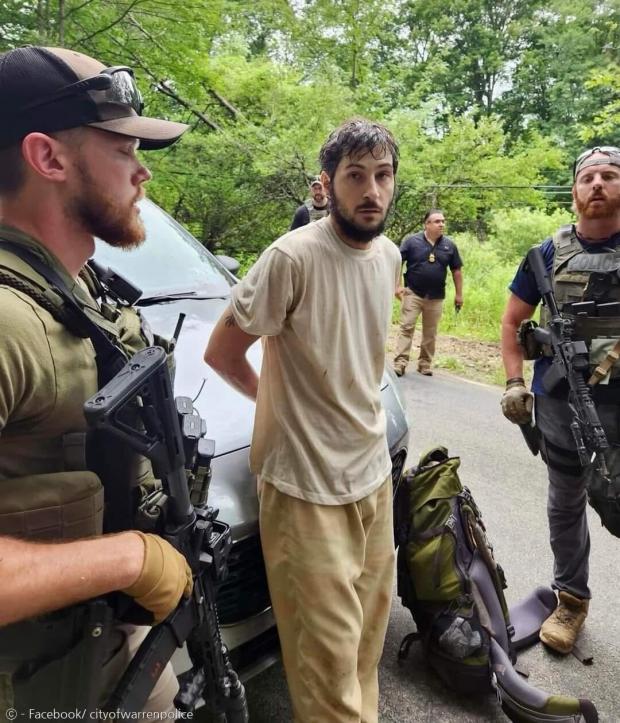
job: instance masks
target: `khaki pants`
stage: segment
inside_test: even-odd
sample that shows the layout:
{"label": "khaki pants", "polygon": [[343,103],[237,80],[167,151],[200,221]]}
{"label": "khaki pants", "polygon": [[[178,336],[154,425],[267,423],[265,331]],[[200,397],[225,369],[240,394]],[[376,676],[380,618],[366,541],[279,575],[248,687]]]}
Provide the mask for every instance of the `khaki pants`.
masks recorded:
{"label": "khaki pants", "polygon": [[442,313],[443,299],[432,299],[422,298],[409,289],[406,289],[402,299],[400,332],[396,347],[396,354],[394,358],[394,367],[405,370],[410,358],[410,354],[416,323],[419,315],[422,314],[422,337],[418,362],[418,371],[430,370],[435,352],[437,330]]}
{"label": "khaki pants", "polygon": [[376,723],[378,719],[378,665],[382,652],[390,610],[394,567],[391,478],[377,490],[358,502],[339,506],[317,505],[283,494],[270,484],[263,483],[260,497],[260,530],[270,592],[282,648],[283,660],[296,723]]}

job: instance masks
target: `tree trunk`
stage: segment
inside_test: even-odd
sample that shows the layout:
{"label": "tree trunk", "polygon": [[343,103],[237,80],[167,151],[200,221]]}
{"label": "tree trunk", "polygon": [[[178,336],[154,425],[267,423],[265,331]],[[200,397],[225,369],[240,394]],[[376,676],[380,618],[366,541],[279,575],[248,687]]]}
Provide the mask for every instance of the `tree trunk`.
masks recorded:
{"label": "tree trunk", "polygon": [[65,0],[58,0],[58,4],[57,23],[58,28],[57,32],[59,44],[62,48],[64,46],[65,28]]}

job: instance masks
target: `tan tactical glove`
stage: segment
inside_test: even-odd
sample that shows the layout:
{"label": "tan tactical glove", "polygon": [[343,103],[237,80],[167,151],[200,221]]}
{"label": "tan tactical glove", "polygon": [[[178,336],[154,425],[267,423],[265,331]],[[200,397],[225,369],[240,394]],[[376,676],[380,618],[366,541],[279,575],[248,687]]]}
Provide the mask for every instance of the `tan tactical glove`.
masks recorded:
{"label": "tan tactical glove", "polygon": [[121,591],[135,599],[138,604],[153,613],[155,625],[164,620],[176,607],[182,596],[189,597],[193,588],[192,572],[185,558],[166,541],[162,538],[153,534],[146,534],[135,531],[144,541],[145,552],[142,570],[137,580],[129,587]]}
{"label": "tan tactical glove", "polygon": [[533,399],[533,395],[528,391],[522,378],[515,378],[507,380],[506,389],[501,400],[502,411],[505,417],[513,423],[521,425],[530,423],[532,418]]}

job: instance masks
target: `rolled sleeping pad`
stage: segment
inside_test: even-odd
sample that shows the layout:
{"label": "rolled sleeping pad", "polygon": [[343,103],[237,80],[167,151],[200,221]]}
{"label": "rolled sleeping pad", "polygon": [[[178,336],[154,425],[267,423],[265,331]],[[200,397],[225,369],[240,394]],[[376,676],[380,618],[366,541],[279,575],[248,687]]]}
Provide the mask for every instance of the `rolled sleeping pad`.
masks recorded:
{"label": "rolled sleeping pad", "polygon": [[481,622],[490,634],[501,646],[504,650],[508,651],[510,647],[504,614],[490,573],[478,550],[475,550],[469,572],[474,585],[473,594],[477,604]]}
{"label": "rolled sleeping pad", "polygon": [[598,714],[594,705],[590,700],[564,696],[551,695],[531,685],[516,672],[507,654],[495,640],[490,638],[490,652],[493,680],[501,706],[510,720],[519,723],[598,723]]}
{"label": "rolled sleeping pad", "polygon": [[554,592],[550,587],[538,586],[535,590],[512,606],[509,611],[510,619],[514,629],[514,634],[512,638],[512,643],[515,650],[520,650],[539,641],[539,632],[543,622],[550,616],[557,606],[557,598]]}

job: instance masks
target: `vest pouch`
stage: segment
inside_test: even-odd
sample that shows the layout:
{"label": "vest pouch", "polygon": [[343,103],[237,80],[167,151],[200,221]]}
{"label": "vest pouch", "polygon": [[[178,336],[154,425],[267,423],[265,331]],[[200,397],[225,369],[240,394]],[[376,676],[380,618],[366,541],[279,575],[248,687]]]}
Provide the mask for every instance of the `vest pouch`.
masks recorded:
{"label": "vest pouch", "polygon": [[102,534],[103,520],[103,487],[97,475],[91,472],[82,470],[28,476],[0,481],[0,534],[15,537],[38,540],[70,540]]}
{"label": "vest pouch", "polygon": [[589,504],[594,508],[601,520],[601,524],[614,536],[620,537],[620,447],[612,447],[603,453],[609,472],[608,479],[603,478],[598,470],[592,465],[587,468],[586,475]]}
{"label": "vest pouch", "polygon": [[43,711],[73,712],[77,709],[89,712],[95,711],[100,702],[101,670],[109,654],[113,617],[112,609],[100,598],[0,628],[0,720],[4,720],[7,708],[16,709],[21,716],[26,716],[29,710]]}
{"label": "vest pouch", "polygon": [[563,304],[583,301],[583,296],[584,290],[589,280],[589,273],[558,273],[554,279],[554,292],[560,308]]}

